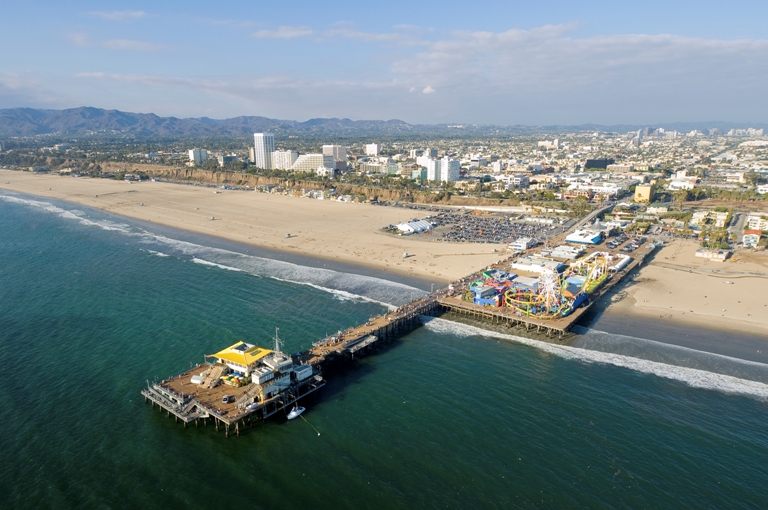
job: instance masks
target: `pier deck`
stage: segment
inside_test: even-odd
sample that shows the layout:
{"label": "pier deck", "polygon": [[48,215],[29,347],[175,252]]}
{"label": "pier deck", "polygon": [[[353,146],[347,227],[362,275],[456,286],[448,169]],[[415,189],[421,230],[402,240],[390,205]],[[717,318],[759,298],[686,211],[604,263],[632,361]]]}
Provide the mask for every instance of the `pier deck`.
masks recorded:
{"label": "pier deck", "polygon": [[[205,372],[217,372],[221,365],[203,363],[173,377],[147,386],[142,392],[145,398],[185,424],[204,419],[212,418],[216,426],[223,425],[228,435],[230,426],[234,425],[239,435],[239,423],[251,422],[253,418],[264,419],[292,405],[301,398],[325,386],[325,380],[318,376],[313,376],[299,384],[292,392],[279,394],[274,397],[258,401],[255,406],[249,407],[242,403],[243,397],[258,386],[253,384],[237,387],[222,383],[210,388],[203,385],[193,383],[191,378]],[[226,395],[233,397],[231,402],[224,403],[222,398]]]}
{"label": "pier deck", "polygon": [[421,325],[420,316],[433,314],[437,312],[439,307],[437,301],[442,292],[436,292],[381,316],[375,317],[362,325],[348,329],[317,342],[315,346],[302,354],[302,361],[311,364],[322,364],[336,359],[362,355],[379,344],[411,331]]}
{"label": "pier deck", "polygon": [[[482,276],[481,271],[466,277],[448,288],[439,290],[360,325],[321,340],[299,356],[301,362],[322,368],[335,362],[363,356],[380,345],[400,337],[420,327],[422,315],[437,315],[445,311],[452,311],[510,325],[518,325],[544,333],[548,336],[562,337],[600,297],[614,287],[642,263],[650,252],[646,243],[644,251],[639,251],[625,268],[613,274],[601,287],[591,294],[587,302],[567,316],[550,319],[524,315],[511,308],[482,306],[461,299],[463,292],[470,284]],[[191,422],[207,424],[209,418],[213,418],[217,431],[220,424],[224,426],[226,435],[233,424],[238,435],[240,424],[251,423],[253,418],[265,419],[325,385],[325,380],[318,374],[271,398],[267,398],[246,406],[259,391],[258,385],[250,384],[237,388],[217,381],[224,366],[206,364],[198,365],[171,378],[147,386],[142,392],[145,398],[186,425]],[[506,270],[511,259],[505,259],[487,268]],[[203,384],[192,383],[192,376],[203,376]],[[222,401],[225,394],[234,398],[227,404]]]}

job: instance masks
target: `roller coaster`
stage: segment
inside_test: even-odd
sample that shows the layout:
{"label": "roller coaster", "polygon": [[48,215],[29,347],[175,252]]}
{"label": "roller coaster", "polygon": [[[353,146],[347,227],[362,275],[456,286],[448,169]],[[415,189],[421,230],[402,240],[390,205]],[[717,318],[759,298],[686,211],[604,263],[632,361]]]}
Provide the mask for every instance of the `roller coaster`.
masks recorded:
{"label": "roller coaster", "polygon": [[597,253],[574,263],[561,275],[550,269],[545,270],[539,278],[536,285],[532,287],[527,287],[515,285],[504,292],[504,306],[514,309],[517,313],[542,319],[554,319],[569,315],[608,279],[609,260],[605,254]]}
{"label": "roller coaster", "polygon": [[517,314],[543,319],[554,319],[569,315],[578,307],[609,278],[611,271],[618,270],[614,258],[605,252],[595,252],[589,256],[573,263],[561,274],[550,268],[544,269],[538,278],[520,278],[515,274],[493,270],[484,272],[481,278],[471,283],[462,295],[463,300],[487,307],[504,307],[513,309]]}

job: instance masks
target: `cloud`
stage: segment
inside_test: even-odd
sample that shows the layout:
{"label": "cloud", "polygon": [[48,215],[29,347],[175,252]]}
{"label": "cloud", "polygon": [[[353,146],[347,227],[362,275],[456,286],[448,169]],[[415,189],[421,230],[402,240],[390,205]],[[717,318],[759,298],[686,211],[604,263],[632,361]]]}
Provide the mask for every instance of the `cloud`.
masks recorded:
{"label": "cloud", "polygon": [[89,45],[89,40],[87,35],[83,33],[71,33],[67,35],[67,39],[73,44],[77,46],[84,47]]}
{"label": "cloud", "polygon": [[[574,37],[575,24],[549,25],[526,30],[480,31],[377,33],[360,31],[350,24],[336,24],[326,32],[306,27],[281,27],[263,32],[262,37],[311,37],[313,43],[335,38],[334,43],[370,42],[365,51],[372,56],[363,63],[351,60],[345,80],[333,80],[299,61],[283,74],[261,75],[247,69],[242,76],[227,75],[191,78],[131,73],[128,62],[122,73],[79,73],[70,92],[82,105],[91,99],[84,90],[95,91],[125,108],[136,102],[151,112],[153,104],[171,114],[170,105],[191,116],[201,103],[229,114],[257,114],[280,118],[302,118],[326,115],[360,118],[399,118],[412,122],[467,122],[508,124],[649,123],[710,119],[759,121],[768,118],[768,104],[764,100],[764,89],[768,76],[768,40],[718,40],[668,35],[622,34],[587,37]],[[131,40],[91,41],[83,34],[69,34],[71,43],[98,47],[109,43],[113,49],[150,50],[160,46]]]}
{"label": "cloud", "polygon": [[74,45],[82,48],[93,47],[100,47],[115,50],[138,51],[156,51],[162,49],[162,45],[149,42],[124,39],[112,39],[99,42],[91,40],[86,33],[69,33],[66,38]]}
{"label": "cloud", "polygon": [[407,32],[434,32],[434,28],[427,28],[413,25],[405,24],[399,24],[392,27],[397,31]]}
{"label": "cloud", "polygon": [[716,91],[715,83],[729,90],[735,86],[733,76],[740,76],[738,81],[768,79],[768,40],[723,40],[694,38],[671,35],[617,35],[580,38],[567,37],[574,25],[551,25],[529,30],[511,30],[499,33],[458,31],[427,45],[424,49],[394,61],[391,65],[391,72],[400,79],[410,83],[429,82],[435,88],[472,91],[480,95],[490,93],[521,97],[526,95],[540,97],[547,91],[576,99],[577,91],[595,97],[608,90],[612,96],[633,92],[648,95],[651,91],[673,93],[673,87],[691,87]]}
{"label": "cloud", "polygon": [[[327,116],[358,116],[365,111],[374,118],[392,118],[391,109],[402,102],[398,97],[403,91],[403,84],[393,81],[370,81],[366,82],[299,78],[286,75],[274,75],[255,78],[244,76],[182,78],[170,76],[141,74],[125,74],[98,72],[87,72],[73,75],[81,90],[94,90],[100,95],[109,90],[109,96],[124,102],[121,108],[136,111],[137,107],[124,106],[128,100],[146,102],[148,97],[152,97],[157,106],[142,109],[146,111],[155,111],[165,107],[165,114],[197,116],[201,104],[219,105],[218,117],[245,115],[263,115],[275,118],[297,119]],[[171,103],[176,107],[175,111],[167,111]],[[106,81],[111,82],[108,88],[102,84]]]}
{"label": "cloud", "polygon": [[404,31],[413,32],[410,30],[404,30],[405,25],[400,25],[401,32],[385,33],[367,32],[356,29],[354,24],[345,22],[339,22],[332,28],[323,32],[322,34],[324,38],[333,38],[338,37],[352,39],[372,43],[390,43],[402,46],[414,46],[425,45],[428,43],[412,33],[403,33]]}
{"label": "cloud", "polygon": [[11,108],[23,106],[55,108],[65,107],[68,103],[63,99],[64,95],[58,87],[49,88],[51,81],[48,77],[35,73],[16,73],[0,72],[0,108]]}
{"label": "cloud", "polygon": [[214,26],[231,26],[239,28],[244,28],[253,27],[257,25],[256,23],[252,21],[231,19],[222,19],[202,18],[197,21],[202,23]]}
{"label": "cloud", "polygon": [[148,15],[143,11],[114,11],[110,12],[100,11],[91,11],[86,14],[108,20],[116,21],[120,21],[138,19],[146,17]]}
{"label": "cloud", "polygon": [[253,37],[264,39],[288,39],[312,36],[314,31],[309,27],[305,26],[280,26],[275,30],[260,30],[253,33]]}
{"label": "cloud", "polygon": [[135,51],[156,51],[162,48],[163,46],[152,43],[141,41],[122,39],[114,39],[105,41],[101,44],[104,48],[111,49]]}

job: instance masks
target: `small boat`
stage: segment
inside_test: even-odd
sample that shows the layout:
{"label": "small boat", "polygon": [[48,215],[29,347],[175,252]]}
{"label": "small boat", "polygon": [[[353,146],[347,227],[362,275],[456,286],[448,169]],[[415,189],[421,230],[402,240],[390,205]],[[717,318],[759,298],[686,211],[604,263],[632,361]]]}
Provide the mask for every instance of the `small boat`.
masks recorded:
{"label": "small boat", "polygon": [[287,417],[288,421],[294,419],[302,414],[305,410],[305,408],[303,407],[298,406],[294,406],[292,410],[288,413]]}

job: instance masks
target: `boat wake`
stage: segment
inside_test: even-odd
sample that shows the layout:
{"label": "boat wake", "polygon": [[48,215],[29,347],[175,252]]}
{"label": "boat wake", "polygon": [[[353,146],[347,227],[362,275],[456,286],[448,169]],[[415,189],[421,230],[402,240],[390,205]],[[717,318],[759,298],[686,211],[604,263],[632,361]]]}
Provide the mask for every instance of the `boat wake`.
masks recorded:
{"label": "boat wake", "polygon": [[632,343],[637,347],[647,342],[647,350],[671,348],[656,360],[615,352],[606,351],[611,343],[601,335],[612,335],[607,333],[589,331],[583,334],[588,337],[594,333],[603,340],[603,350],[592,349],[596,346],[596,340],[590,337],[583,341],[577,340],[573,346],[559,345],[514,335],[494,332],[473,326],[437,318],[425,317],[425,328],[439,334],[449,334],[462,337],[481,337],[501,339],[527,345],[563,358],[588,363],[603,363],[682,382],[692,387],[713,390],[728,394],[744,395],[763,401],[768,401],[768,365],[703,352],[638,338],[613,335],[621,338],[615,339],[614,345],[618,346],[628,338],[632,339]]}
{"label": "boat wake", "polygon": [[180,240],[149,231],[141,227],[104,218],[95,218],[101,211],[84,212],[78,209],[68,209],[66,203],[57,204],[47,201],[0,192],[0,200],[36,208],[89,227],[95,227],[135,238],[146,247],[146,251],[155,256],[176,258],[225,270],[244,272],[254,276],[310,286],[333,295],[335,299],[343,301],[363,301],[379,304],[391,310],[410,301],[412,296],[420,296],[424,291],[407,285],[378,278],[291,263]]}

